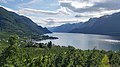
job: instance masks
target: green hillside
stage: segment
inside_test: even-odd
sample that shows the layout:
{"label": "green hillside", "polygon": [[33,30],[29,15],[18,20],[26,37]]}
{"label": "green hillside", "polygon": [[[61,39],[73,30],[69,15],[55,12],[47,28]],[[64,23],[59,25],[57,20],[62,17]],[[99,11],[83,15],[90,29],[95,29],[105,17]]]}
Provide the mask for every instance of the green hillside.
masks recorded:
{"label": "green hillside", "polygon": [[19,15],[13,12],[8,11],[2,7],[0,7],[0,33],[3,34],[3,32],[8,33],[6,34],[11,34],[26,35],[34,35],[32,34],[36,35],[48,33],[52,33],[48,30],[45,29],[47,28],[41,28],[43,27],[39,26],[30,19],[24,16]]}

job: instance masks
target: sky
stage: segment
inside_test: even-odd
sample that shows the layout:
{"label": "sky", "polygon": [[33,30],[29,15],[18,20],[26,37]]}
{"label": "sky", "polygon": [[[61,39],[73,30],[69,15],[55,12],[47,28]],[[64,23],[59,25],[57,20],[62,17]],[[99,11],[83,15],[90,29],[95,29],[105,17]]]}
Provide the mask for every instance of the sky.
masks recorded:
{"label": "sky", "polygon": [[68,23],[75,23],[88,21],[90,18],[99,17],[104,15],[108,15],[118,12],[120,12],[120,0],[0,0],[0,6],[6,8],[7,10],[15,12],[21,15],[27,16],[28,17],[33,20],[33,21],[39,25],[43,26],[44,27],[50,27],[57,26]]}

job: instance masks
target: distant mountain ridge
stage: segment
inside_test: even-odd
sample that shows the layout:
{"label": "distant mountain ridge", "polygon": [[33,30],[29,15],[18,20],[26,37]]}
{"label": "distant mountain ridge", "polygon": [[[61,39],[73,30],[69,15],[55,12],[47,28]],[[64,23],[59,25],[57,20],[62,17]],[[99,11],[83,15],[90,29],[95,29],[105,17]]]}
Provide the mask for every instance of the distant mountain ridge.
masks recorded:
{"label": "distant mountain ridge", "polygon": [[[120,36],[120,12],[116,13],[115,13],[111,15],[106,15],[99,18],[93,18],[88,21],[85,23],[85,27],[81,28],[77,28],[70,31],[72,33],[80,33],[95,34],[100,34],[111,35]],[[90,20],[94,20],[95,21],[90,21]]]}
{"label": "distant mountain ridge", "polygon": [[8,11],[2,7],[0,7],[0,32],[5,32],[19,34],[26,34],[24,35],[33,34],[40,34],[51,33],[47,28],[43,28],[40,26],[39,26],[30,19],[24,16],[22,16],[10,11]]}
{"label": "distant mountain ridge", "polygon": [[[111,15],[108,15],[102,16],[98,18],[90,18],[88,21],[79,26],[79,23],[78,24],[79,28],[78,26],[77,28],[75,24],[74,28],[75,26],[76,28],[70,30],[69,33],[78,33],[93,34],[102,34],[109,35],[120,36],[120,12],[116,13],[115,13]],[[64,30],[67,28],[62,29]],[[60,25],[59,27],[61,27]]]}
{"label": "distant mountain ridge", "polygon": [[75,23],[71,24],[67,23],[69,24],[64,24],[60,26],[53,27],[49,27],[48,29],[53,32],[69,32],[73,29],[78,28],[81,26],[82,26],[83,23],[82,22],[80,23]]}

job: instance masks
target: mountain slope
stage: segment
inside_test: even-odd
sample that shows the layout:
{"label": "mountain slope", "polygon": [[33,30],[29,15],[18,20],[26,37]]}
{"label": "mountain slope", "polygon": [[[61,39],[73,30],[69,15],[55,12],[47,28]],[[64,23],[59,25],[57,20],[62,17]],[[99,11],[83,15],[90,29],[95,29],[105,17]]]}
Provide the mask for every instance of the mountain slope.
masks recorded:
{"label": "mountain slope", "polygon": [[95,34],[100,34],[115,35],[120,35],[120,12],[116,13],[113,13],[115,14],[103,16],[99,18],[93,18],[88,21],[85,23],[84,22],[84,27],[82,28],[77,28],[70,31],[72,33],[80,33]]}
{"label": "mountain slope", "polygon": [[116,13],[115,13],[111,15],[107,15],[97,18],[92,18],[87,21],[88,22],[80,23],[66,24],[59,26],[50,28],[48,29],[54,32],[64,32],[75,33],[79,33],[94,34],[98,34],[113,35],[120,36],[120,12]]}
{"label": "mountain slope", "polygon": [[77,28],[82,27],[82,23],[83,25],[82,21],[81,23],[77,23],[69,24],[64,24],[60,26],[52,27],[48,28],[50,31],[55,32],[68,32],[72,30],[73,29]]}
{"label": "mountain slope", "polygon": [[21,34],[19,35],[23,34],[27,35],[32,34],[40,34],[51,33],[48,29],[46,32],[46,29],[45,29],[40,26],[39,26],[36,24],[30,19],[24,16],[19,15],[13,12],[8,11],[2,7],[0,7],[0,32],[5,32],[12,33]]}

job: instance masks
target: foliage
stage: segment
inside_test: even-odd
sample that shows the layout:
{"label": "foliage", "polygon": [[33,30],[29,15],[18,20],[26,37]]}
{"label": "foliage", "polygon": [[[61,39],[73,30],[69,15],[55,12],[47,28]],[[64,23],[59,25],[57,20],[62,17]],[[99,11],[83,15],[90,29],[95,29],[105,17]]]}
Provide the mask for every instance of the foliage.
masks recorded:
{"label": "foliage", "polygon": [[[5,45],[6,44],[9,46],[3,48],[6,48],[3,50],[2,48],[1,52],[2,51],[0,55],[0,67],[119,67],[120,65],[120,51],[115,51],[117,52],[112,51],[96,50],[97,49],[89,50],[83,50],[77,49],[71,46],[66,47],[64,46],[58,46],[52,45],[52,42],[47,43],[47,44],[39,43],[33,44],[35,43],[28,42],[24,39],[16,38],[16,36],[12,36],[8,39],[12,39],[9,41],[15,40],[12,43],[10,42],[7,43],[2,41],[3,42],[0,42],[3,45],[0,45],[1,47]],[[20,46],[17,44],[26,45],[30,44],[29,47],[21,46]],[[50,45],[50,44],[53,46],[48,47],[48,44]],[[33,46],[34,45],[36,46]],[[50,48],[52,49],[49,49]]]}
{"label": "foliage", "polygon": [[16,35],[12,35],[8,40],[8,41],[10,45],[14,45],[18,44],[18,38],[20,38]]}
{"label": "foliage", "polygon": [[110,67],[109,60],[108,56],[106,55],[105,55],[102,60],[100,66],[101,67]]}

